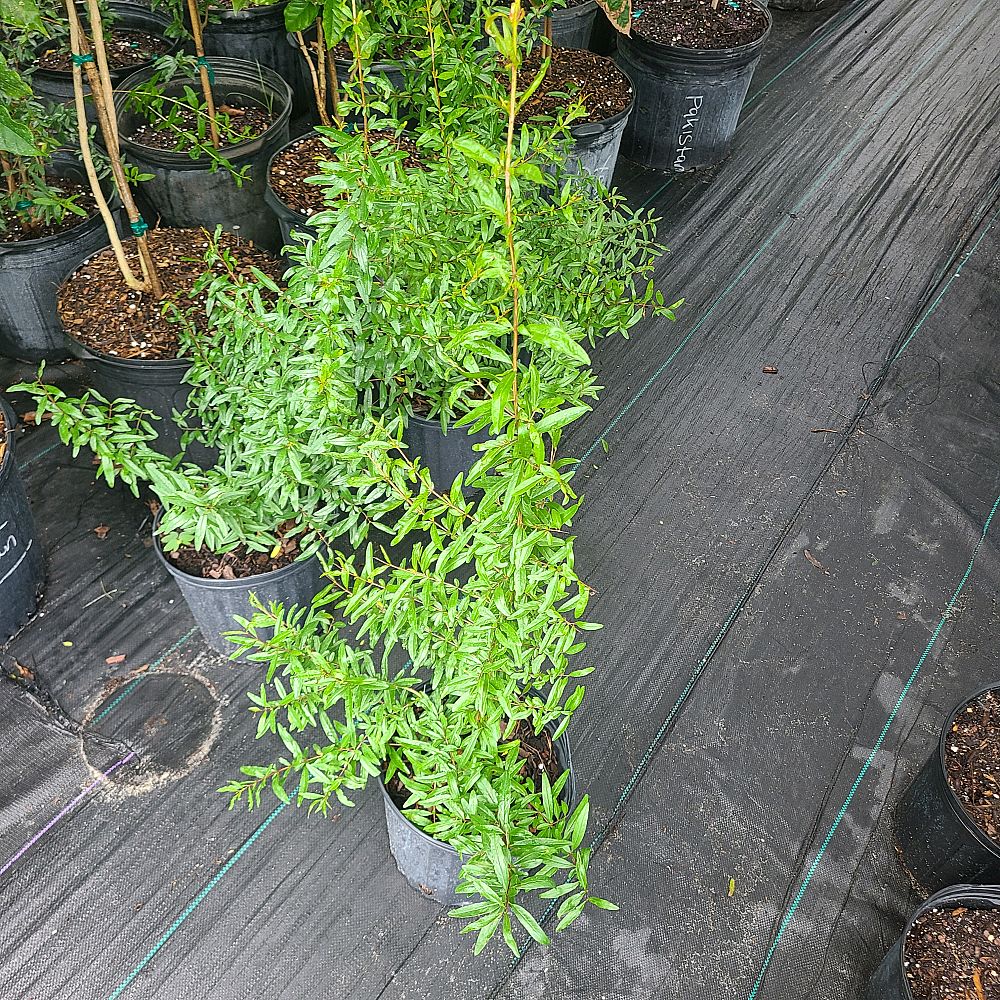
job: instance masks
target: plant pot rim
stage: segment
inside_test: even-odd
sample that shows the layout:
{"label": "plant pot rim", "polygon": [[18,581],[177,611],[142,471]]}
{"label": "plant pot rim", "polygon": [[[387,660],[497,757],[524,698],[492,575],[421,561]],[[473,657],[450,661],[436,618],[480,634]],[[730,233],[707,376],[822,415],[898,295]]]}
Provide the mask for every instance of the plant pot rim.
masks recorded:
{"label": "plant pot rim", "polygon": [[3,419],[3,428],[2,439],[6,446],[0,464],[0,489],[4,486],[13,472],[15,466],[14,447],[14,435],[17,424],[17,416],[2,394],[0,394],[0,413]]}
{"label": "plant pot rim", "polygon": [[288,216],[304,224],[311,217],[291,207],[274,189],[271,183],[271,171],[277,157],[292,147],[305,140],[319,135],[316,126],[312,126],[310,130],[290,140],[275,151],[269,159],[267,164],[266,171],[265,200],[270,202],[272,199],[278,203]]}
{"label": "plant pot rim", "polygon": [[575,4],[568,6],[551,10],[547,16],[554,20],[562,18],[566,18],[588,13],[598,6],[597,0],[584,0],[584,2]]}
{"label": "plant pot rim", "polygon": [[647,48],[652,51],[660,53],[681,53],[685,56],[691,56],[709,61],[714,57],[725,57],[748,54],[765,43],[773,27],[773,19],[768,8],[752,0],[755,6],[764,13],[766,20],[764,31],[755,39],[742,45],[728,48],[706,49],[656,42],[639,35],[622,36],[619,41],[623,40],[628,45]]}
{"label": "plant pot rim", "polygon": [[206,578],[190,574],[180,569],[168,560],[162,548],[157,531],[161,515],[159,511],[154,517],[152,533],[153,547],[158,559],[171,575],[191,586],[212,590],[238,590],[252,589],[258,585],[268,583],[294,571],[311,560],[317,558],[315,554],[304,558],[300,557],[291,563],[278,569],[232,580]]}
{"label": "plant pot rim", "polygon": [[[236,145],[224,146],[218,151],[224,158],[236,164],[241,160],[253,156],[271,140],[277,132],[285,128],[290,117],[293,97],[290,85],[277,73],[265,66],[244,60],[221,56],[209,59],[216,77],[216,86],[222,85],[228,76],[237,85],[242,82],[259,83],[262,88],[271,91],[281,105],[270,125],[260,135]],[[142,144],[122,135],[120,141],[122,148],[133,155],[148,160],[158,161],[157,165],[172,170],[209,170],[213,164],[209,156],[192,157],[186,152],[160,149]],[[127,111],[125,104],[134,86],[144,82],[149,73],[149,67],[136,71],[121,81],[115,103],[115,112],[119,115]],[[186,85],[197,87],[201,85],[195,76],[173,79],[166,86],[171,88]]]}
{"label": "plant pot rim", "polygon": [[970,695],[964,697],[950,712],[942,726],[939,737],[936,758],[946,790],[946,801],[961,822],[978,844],[1000,858],[1000,841],[993,840],[975,823],[963,807],[948,778],[945,754],[946,741],[958,713],[969,704],[988,692],[1000,690],[1000,681],[995,681],[982,687]]}
{"label": "plant pot rim", "polygon": [[589,138],[611,130],[630,116],[635,106],[636,89],[633,81],[623,69],[615,64],[615,68],[626,80],[630,93],[630,99],[626,108],[612,116],[591,122],[580,122],[569,126],[569,133],[575,138]]}

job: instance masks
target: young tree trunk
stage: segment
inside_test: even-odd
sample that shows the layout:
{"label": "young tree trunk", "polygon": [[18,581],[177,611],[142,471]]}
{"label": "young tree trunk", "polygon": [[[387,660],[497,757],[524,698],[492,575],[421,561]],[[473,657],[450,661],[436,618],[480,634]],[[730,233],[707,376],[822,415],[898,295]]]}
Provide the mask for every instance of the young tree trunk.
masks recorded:
{"label": "young tree trunk", "polygon": [[212,85],[204,49],[201,17],[198,9],[197,0],[187,0],[188,11],[191,22],[194,45],[199,68],[199,75],[208,116],[211,141],[214,149],[218,150],[221,145],[218,130],[216,110]]}
{"label": "young tree trunk", "polygon": [[[80,62],[73,58],[74,94],[81,154],[88,180],[106,229],[117,262],[125,283],[134,290],[162,297],[163,291],[144,232],[137,232],[136,243],[143,274],[143,279],[137,277],[129,264],[110,208],[102,190],[93,159],[83,91],[83,71]],[[70,32],[71,52],[76,56],[92,58],[84,63],[99,124],[107,149],[114,181],[134,231],[140,227],[141,219],[122,168],[110,77],[102,78],[95,55],[82,27],[74,0],[66,0]],[[96,36],[103,40],[102,24],[97,0],[87,0],[88,16]],[[106,51],[102,63],[107,71]]]}
{"label": "young tree trunk", "polygon": [[[300,52],[307,65],[310,77],[314,100],[322,125],[328,126],[330,122],[326,107],[326,101],[325,88],[320,78],[317,65],[310,54],[304,37],[301,32],[296,32],[294,36]],[[322,57],[318,54],[317,59]]]}

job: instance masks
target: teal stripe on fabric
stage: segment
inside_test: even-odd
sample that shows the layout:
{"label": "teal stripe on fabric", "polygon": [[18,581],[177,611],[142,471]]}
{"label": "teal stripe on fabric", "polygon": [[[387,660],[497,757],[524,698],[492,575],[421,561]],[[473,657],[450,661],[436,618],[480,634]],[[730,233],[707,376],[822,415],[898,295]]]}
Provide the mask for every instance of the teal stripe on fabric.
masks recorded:
{"label": "teal stripe on fabric", "polygon": [[882,746],[907,694],[916,680],[925,662],[939,638],[945,624],[951,616],[955,604],[962,592],[972,572],[976,558],[985,540],[991,523],[1000,505],[1000,495],[994,502],[964,574],[948,602],[943,613],[922,654],[903,687],[870,754],[863,765],[824,839],[779,927],[778,931],[767,952],[759,974],[748,996],[748,1000],[755,1000],[761,988],[768,969],[780,942],[791,923],[828,848],[864,779]]}
{"label": "teal stripe on fabric", "polygon": [[276,807],[224,865],[175,920],[140,961],[136,964],[123,981],[108,996],[107,1000],[117,1000],[131,985],[143,970],[180,927],[194,912],[210,892],[256,841],[279,814],[287,807],[283,803]]}

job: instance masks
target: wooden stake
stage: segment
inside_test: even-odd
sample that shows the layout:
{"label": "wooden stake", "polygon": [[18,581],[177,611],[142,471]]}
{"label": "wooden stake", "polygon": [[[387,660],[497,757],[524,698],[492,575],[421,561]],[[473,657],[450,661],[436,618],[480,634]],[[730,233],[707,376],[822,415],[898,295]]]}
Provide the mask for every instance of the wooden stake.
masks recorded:
{"label": "wooden stake", "polygon": [[543,21],[543,41],[542,52],[543,58],[551,58],[552,50],[552,21],[551,16],[546,15]]}

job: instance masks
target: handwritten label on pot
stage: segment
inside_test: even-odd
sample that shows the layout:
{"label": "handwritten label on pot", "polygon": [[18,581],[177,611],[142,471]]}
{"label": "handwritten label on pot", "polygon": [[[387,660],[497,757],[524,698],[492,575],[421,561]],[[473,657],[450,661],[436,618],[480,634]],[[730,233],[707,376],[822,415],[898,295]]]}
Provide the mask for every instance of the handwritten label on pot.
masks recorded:
{"label": "handwritten label on pot", "polygon": [[9,531],[9,521],[0,525],[0,586],[15,572],[26,557],[34,540],[29,540],[26,545],[21,545],[16,536]]}
{"label": "handwritten label on pot", "polygon": [[675,169],[682,170],[694,140],[694,128],[700,118],[700,111],[704,100],[703,95],[688,95],[687,100],[687,108],[682,126],[678,135],[677,154],[673,164]]}

